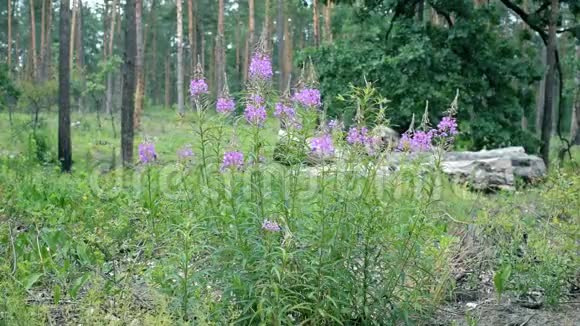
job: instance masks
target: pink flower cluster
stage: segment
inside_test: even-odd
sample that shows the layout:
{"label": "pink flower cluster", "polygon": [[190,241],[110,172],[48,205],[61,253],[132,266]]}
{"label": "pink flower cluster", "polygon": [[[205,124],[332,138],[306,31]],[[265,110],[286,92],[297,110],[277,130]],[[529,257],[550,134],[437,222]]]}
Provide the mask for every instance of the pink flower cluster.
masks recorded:
{"label": "pink flower cluster", "polygon": [[244,156],[242,152],[236,151],[231,151],[224,154],[222,163],[221,170],[224,171],[227,169],[235,169],[240,170],[243,168],[244,164]]}
{"label": "pink flower cluster", "polygon": [[332,138],[329,134],[325,134],[320,136],[312,138],[310,141],[310,148],[312,153],[321,158],[329,157],[334,155],[335,150]]}
{"label": "pink flower cluster", "polygon": [[190,96],[192,97],[196,97],[203,94],[207,94],[208,92],[208,86],[205,80],[203,79],[192,79],[190,83]]}
{"label": "pink flower cluster", "polygon": [[430,150],[434,139],[444,140],[449,143],[453,141],[453,137],[459,133],[457,127],[456,119],[452,116],[445,116],[439,123],[437,129],[432,129],[425,131],[406,132],[402,136],[399,142],[397,149],[401,151],[408,151],[417,152]]}
{"label": "pink flower cluster", "polygon": [[244,115],[246,119],[250,124],[258,126],[262,126],[265,121],[267,117],[267,114],[263,98],[259,95],[254,94],[250,96],[245,108]]}
{"label": "pink flower cluster", "polygon": [[224,114],[231,113],[235,108],[235,103],[233,99],[229,97],[221,97],[217,99],[216,106],[216,111],[219,113]]}
{"label": "pink flower cluster", "polygon": [[153,143],[149,142],[145,142],[140,144],[139,144],[138,148],[139,158],[141,163],[146,164],[151,163],[157,159],[157,155],[155,150],[155,146]]}
{"label": "pink flower cluster", "polygon": [[254,79],[267,81],[271,79],[273,75],[272,64],[270,57],[265,53],[257,52],[252,55],[249,71],[250,78]]}
{"label": "pink flower cluster", "polygon": [[320,92],[318,89],[308,88],[303,88],[295,93],[292,100],[298,103],[305,107],[310,108],[316,108],[322,105]]}
{"label": "pink flower cluster", "polygon": [[273,221],[272,221],[265,219],[264,220],[262,224],[262,229],[266,231],[273,232],[277,232],[281,231],[281,228],[279,224]]}

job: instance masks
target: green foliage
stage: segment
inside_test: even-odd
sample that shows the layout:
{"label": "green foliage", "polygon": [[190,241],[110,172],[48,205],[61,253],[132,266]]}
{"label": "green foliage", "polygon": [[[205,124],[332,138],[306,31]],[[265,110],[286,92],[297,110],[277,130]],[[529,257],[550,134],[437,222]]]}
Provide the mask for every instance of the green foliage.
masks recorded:
{"label": "green foliage", "polygon": [[306,49],[298,58],[298,63],[310,57],[316,65],[329,116],[342,117],[348,121],[353,119],[355,106],[342,103],[336,99],[337,95],[345,92],[349,83],[362,84],[365,79],[374,83],[383,95],[390,100],[391,122],[401,132],[407,129],[413,114],[419,116],[425,108],[425,99],[429,101],[430,117],[433,124],[442,117],[450,98],[454,97],[456,89],[460,91],[460,106],[459,119],[462,123],[464,144],[473,149],[489,148],[513,145],[523,145],[530,151],[534,152],[539,144],[533,135],[520,127],[522,114],[528,115],[533,106],[533,93],[529,90],[540,77],[539,71],[534,70],[533,58],[518,49],[518,45],[511,36],[506,34],[495,4],[483,9],[472,9],[471,1],[441,2],[448,12],[452,12],[456,18],[452,27],[436,25],[402,14],[395,18],[391,30],[382,13],[368,11],[361,20],[354,17],[346,20],[344,25],[357,24],[357,28],[350,29],[351,35],[316,49]]}

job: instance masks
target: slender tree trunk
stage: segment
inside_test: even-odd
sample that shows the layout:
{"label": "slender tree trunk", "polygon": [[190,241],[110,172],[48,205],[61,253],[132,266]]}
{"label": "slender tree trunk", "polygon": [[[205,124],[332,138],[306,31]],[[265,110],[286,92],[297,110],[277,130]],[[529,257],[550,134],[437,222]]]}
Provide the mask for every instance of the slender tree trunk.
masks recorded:
{"label": "slender tree trunk", "polygon": [[[107,58],[110,59],[112,58],[114,52],[114,48],[115,22],[116,21],[117,9],[118,0],[113,0],[111,9],[110,22],[110,27],[108,39],[108,51]],[[108,71],[107,76],[107,80],[106,97],[105,102],[107,116],[112,113],[113,99],[113,73]]]}
{"label": "slender tree trunk", "polygon": [[205,47],[206,43],[205,34],[203,30],[203,29],[200,28],[201,41],[200,54],[201,65],[205,70],[205,52],[206,54]]}
{"label": "slender tree trunk", "polygon": [[[332,0],[327,0],[327,1],[324,12],[325,30],[325,38],[327,42],[331,43],[333,39],[331,27],[331,20],[333,3]],[[420,13],[422,14],[422,9],[420,9]]]}
{"label": "slender tree trunk", "polygon": [[190,61],[191,73],[190,77],[193,78],[193,72],[195,69],[197,57],[196,40],[197,39],[195,30],[196,28],[195,16],[194,5],[194,0],[188,0],[188,35],[190,47]]}
{"label": "slender tree trunk", "polygon": [[39,81],[43,82],[45,81],[44,74],[44,64],[45,54],[44,56],[45,48],[45,44],[46,40],[45,39],[46,35],[45,31],[46,17],[46,0],[41,0],[41,17],[40,44],[39,67]]}
{"label": "slender tree trunk", "polygon": [[140,129],[140,118],[143,111],[144,95],[144,42],[142,21],[143,5],[142,0],[136,0],[135,25],[136,23],[136,47],[137,51],[136,56],[136,85],[134,119],[134,125],[136,129]]}
{"label": "slender tree trunk", "polygon": [[70,35],[70,55],[69,53],[70,65],[71,69],[73,69],[74,57],[74,52],[76,39],[75,35],[76,31],[77,19],[78,4],[77,0],[72,0],[72,15]]}
{"label": "slender tree trunk", "polygon": [[52,65],[52,22],[53,18],[52,1],[48,0],[47,7],[47,21],[45,43],[46,48],[45,52],[44,67],[45,71],[44,72],[44,76],[47,80],[50,76]]}
{"label": "slender tree trunk", "polygon": [[[573,111],[571,122],[570,133],[570,139],[572,144],[576,145],[580,145],[580,69],[576,65],[575,80],[576,88]],[[580,62],[580,45],[577,44],[575,48],[576,50],[576,62]]]}
{"label": "slender tree trunk", "polygon": [[320,28],[319,21],[318,4],[318,0],[313,0],[312,2],[313,22],[313,32],[314,44],[316,47],[319,46],[320,42]]}
{"label": "slender tree trunk", "polygon": [[72,164],[72,150],[70,124],[70,98],[69,94],[70,82],[69,50],[70,46],[70,17],[69,0],[61,0],[60,12],[59,45],[59,119],[58,142],[58,157],[61,164],[61,168],[63,172],[70,172]]}
{"label": "slender tree trunk", "polygon": [[[546,78],[547,70],[543,75],[543,76],[538,86],[538,90],[536,98],[536,113],[535,122],[536,132],[538,136],[541,136],[542,130],[543,113],[545,97],[546,82]],[[547,68],[547,53],[546,46],[541,42],[542,63],[543,67]]]}
{"label": "slender tree trunk", "polygon": [[264,24],[265,38],[265,42],[266,50],[270,51],[271,43],[270,45],[271,39],[271,23],[270,6],[271,8],[270,0],[265,0],[265,7]]}
{"label": "slender tree trunk", "polygon": [[249,17],[248,26],[248,34],[246,40],[244,61],[243,76],[243,82],[247,81],[248,74],[248,70],[251,58],[252,53],[252,49],[254,45],[255,22],[254,11],[255,13],[254,4],[254,0],[248,0],[249,11],[248,13]]}
{"label": "slender tree trunk", "polygon": [[170,54],[168,50],[166,57],[165,55],[165,85],[164,92],[165,90],[164,99],[164,103],[166,108],[170,108],[171,103],[170,102],[170,73],[170,60],[169,62]]}
{"label": "slender tree trunk", "polygon": [[8,2],[8,46],[7,60],[8,72],[9,76],[11,75],[12,67],[12,14],[12,0],[7,0]]}
{"label": "slender tree trunk", "polygon": [[32,75],[34,80],[38,80],[38,64],[37,60],[36,41],[36,30],[34,0],[30,0],[30,7],[31,39],[31,51]]}
{"label": "slender tree trunk", "polygon": [[226,70],[225,67],[225,48],[224,7],[224,0],[218,0],[218,22],[216,42],[216,74],[215,78],[216,82],[216,88],[217,94],[221,93],[224,87],[224,78]]}
{"label": "slender tree trunk", "polygon": [[238,78],[241,78],[241,48],[240,50],[241,44],[241,31],[243,23],[242,22],[239,18],[239,14],[237,18],[238,24],[237,22],[237,27],[235,30],[235,65],[236,73],[238,74]]}
{"label": "slender tree trunk", "polygon": [[136,5],[135,0],[126,0],[125,11],[125,19],[126,23],[125,30],[125,47],[123,73],[123,84],[124,82],[122,97],[121,144],[121,150],[123,165],[126,167],[131,167],[133,163],[134,119],[134,111],[135,101],[134,97],[135,93],[135,74],[136,44]]}
{"label": "slender tree trunk", "polygon": [[284,25],[284,48],[283,46],[284,52],[284,67],[283,67],[285,79],[285,84],[287,85],[291,83],[292,72],[293,52],[292,41],[293,37],[291,31],[291,27],[290,25],[291,23],[288,19]]}
{"label": "slender tree trunk", "polygon": [[[83,10],[82,0],[77,0],[77,14],[75,36],[76,58],[76,65],[82,87],[82,89],[85,89],[86,85],[84,70],[84,64],[83,29],[82,9]],[[84,96],[81,94],[79,94],[77,103],[78,107],[78,111],[81,112],[84,107]]]}
{"label": "slender tree trunk", "polygon": [[182,0],[177,0],[177,41],[177,89],[178,109],[178,113],[183,116],[185,113],[184,101],[183,86],[184,81],[183,62],[183,33],[182,10]]}
{"label": "slender tree trunk", "polygon": [[278,68],[280,72],[279,81],[279,91],[283,92],[286,86],[287,76],[285,75],[284,64],[285,53],[284,52],[284,43],[286,19],[284,13],[284,0],[277,0],[277,13],[276,36],[278,48]]}
{"label": "slender tree trunk", "polygon": [[552,134],[552,109],[554,102],[555,79],[556,71],[555,67],[556,63],[555,55],[556,47],[556,27],[558,14],[559,0],[551,0],[551,7],[548,34],[547,57],[548,72],[547,70],[545,87],[544,112],[542,122],[542,140],[541,155],[547,167],[549,167],[550,142]]}

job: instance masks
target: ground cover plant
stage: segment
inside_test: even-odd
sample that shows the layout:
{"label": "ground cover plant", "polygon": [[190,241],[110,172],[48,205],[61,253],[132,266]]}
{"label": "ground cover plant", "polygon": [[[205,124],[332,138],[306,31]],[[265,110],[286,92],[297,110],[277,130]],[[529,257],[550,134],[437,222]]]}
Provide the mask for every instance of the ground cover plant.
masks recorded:
{"label": "ground cover plant", "polygon": [[[280,95],[271,88],[272,68],[268,53],[262,46],[255,53],[249,66],[249,83],[243,94],[234,98],[225,86],[213,103],[200,66],[190,85],[191,109],[185,117],[157,111],[144,116],[142,139],[138,145],[139,163],[132,170],[118,168],[114,133],[87,114],[75,122],[73,139],[84,156],[79,155],[72,174],[61,174],[53,157],[54,139],[47,135],[55,118],[50,114],[33,117],[34,129],[27,126],[31,117],[17,113],[10,121],[2,119],[3,152],[0,161],[0,252],[1,322],[7,325],[69,324],[322,325],[387,325],[432,323],[440,308],[466,294],[481,298],[482,284],[490,286],[493,303],[516,300],[557,309],[578,291],[578,223],[580,207],[580,181],[575,160],[554,171],[542,185],[512,193],[480,194],[448,181],[438,167],[443,153],[451,148],[459,130],[454,116],[460,108],[457,96],[438,123],[430,123],[428,111],[412,125],[395,146],[384,145],[373,131],[376,126],[388,125],[388,103],[370,83],[354,85],[339,99],[356,109],[355,124],[346,130],[338,120],[326,120],[313,64],[306,63],[297,87]],[[403,153],[404,161],[398,169],[385,171],[384,161],[395,152]],[[285,126],[285,135],[278,140],[278,126]],[[421,164],[427,159],[435,161],[434,166]],[[541,300],[530,298],[540,292]]]}

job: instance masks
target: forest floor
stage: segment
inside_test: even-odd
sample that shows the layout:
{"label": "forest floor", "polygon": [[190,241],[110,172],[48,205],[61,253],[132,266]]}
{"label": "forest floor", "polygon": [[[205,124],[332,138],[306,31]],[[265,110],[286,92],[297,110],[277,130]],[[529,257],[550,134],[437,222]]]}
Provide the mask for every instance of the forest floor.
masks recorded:
{"label": "forest floor", "polygon": [[[534,185],[522,185],[515,192],[490,194],[473,193],[461,188],[454,196],[446,196],[441,204],[452,221],[448,232],[461,240],[452,255],[450,284],[445,284],[446,293],[443,299],[433,303],[431,316],[420,320],[417,324],[434,325],[504,325],[509,326],[580,325],[580,262],[578,256],[580,252],[580,152],[576,148],[573,160],[553,172],[546,182]],[[165,297],[146,279],[144,270],[157,268],[163,261],[157,258],[168,248],[144,246],[151,236],[135,230],[136,237],[117,243],[108,241],[110,252],[119,254],[112,262],[113,270],[120,275],[105,274],[103,279],[93,280],[91,286],[97,288],[119,287],[111,296],[95,293],[81,283],[77,296],[68,296],[56,301],[55,288],[31,286],[41,277],[35,274],[23,279],[25,291],[17,290],[12,278],[0,277],[0,290],[20,292],[12,297],[5,294],[0,306],[0,326],[4,314],[38,316],[30,319],[14,317],[21,325],[83,323],[89,324],[150,325],[173,324]],[[14,273],[10,247],[18,236],[36,232],[30,241],[38,243],[40,233],[48,230],[39,230],[36,217],[46,213],[45,208],[76,197],[61,199],[58,192],[71,184],[84,190],[95,168],[102,173],[117,161],[119,127],[110,129],[111,120],[101,120],[99,129],[95,118],[73,117],[73,141],[75,152],[75,165],[80,171],[72,178],[58,181],[46,196],[34,185],[46,172],[43,167],[30,171],[30,183],[17,187],[10,187],[20,172],[11,171],[8,162],[0,173],[0,200],[12,198],[11,202],[0,208],[0,240],[2,257],[6,260],[0,264],[0,271]],[[191,143],[191,124],[182,121],[175,127],[177,116],[164,112],[143,117],[144,128],[135,143],[145,139],[154,141],[160,157],[172,155],[184,144]],[[10,129],[6,118],[0,121],[0,157],[25,155],[28,138],[26,130]],[[108,211],[125,215],[125,210],[139,210],[133,202],[123,202],[127,207],[107,207],[104,200],[92,200],[79,195],[79,199],[66,214],[65,219],[75,218],[75,211]],[[82,229],[85,244],[89,245],[100,241],[89,226],[70,224],[65,226],[70,234]],[[502,293],[498,293],[497,274],[506,261],[510,267]],[[81,246],[73,250],[78,261],[86,261],[87,267],[94,263]],[[44,146],[47,151],[54,151],[56,140],[55,132],[46,136]],[[276,128],[269,125],[266,138],[275,142]],[[57,267],[51,280],[48,284],[59,284]],[[52,115],[45,130],[55,130]],[[22,116],[17,120],[23,127],[27,117]],[[32,259],[27,252],[21,254],[20,259]],[[29,200],[23,209],[17,200]],[[18,214],[23,218],[16,220],[7,214]],[[61,235],[55,232],[54,239],[46,239],[48,244]],[[249,145],[241,136],[242,147]],[[221,296],[215,291],[210,296]]]}

